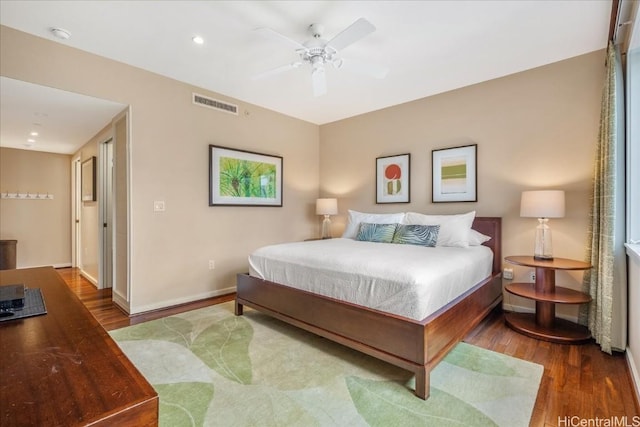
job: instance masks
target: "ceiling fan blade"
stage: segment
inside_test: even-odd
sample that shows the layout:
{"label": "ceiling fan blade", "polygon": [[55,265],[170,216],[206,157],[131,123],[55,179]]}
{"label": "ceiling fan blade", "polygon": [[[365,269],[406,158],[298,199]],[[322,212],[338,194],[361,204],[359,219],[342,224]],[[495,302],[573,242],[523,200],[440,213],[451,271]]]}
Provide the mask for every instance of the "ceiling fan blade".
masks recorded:
{"label": "ceiling fan blade", "polygon": [[333,48],[337,51],[341,50],[376,30],[376,27],[364,18],[360,18],[328,42],[327,45]]}
{"label": "ceiling fan blade", "polygon": [[288,37],[269,28],[259,28],[255,30],[255,31],[266,38],[288,45],[291,48],[297,50],[302,49],[306,49],[304,45]]}
{"label": "ceiling fan blade", "polygon": [[325,71],[323,67],[319,67],[312,70],[312,83],[314,96],[317,97],[326,94],[327,90]]}
{"label": "ceiling fan blade", "polygon": [[344,69],[350,72],[367,75],[377,79],[381,79],[385,78],[388,73],[388,68],[378,64],[371,63],[360,61],[359,60],[343,58],[339,60],[338,66],[334,61],[334,66],[340,69]]}
{"label": "ceiling fan blade", "polygon": [[298,68],[303,62],[292,62],[294,63],[287,64],[258,74],[251,77],[252,80],[258,80],[277,74],[293,69]]}

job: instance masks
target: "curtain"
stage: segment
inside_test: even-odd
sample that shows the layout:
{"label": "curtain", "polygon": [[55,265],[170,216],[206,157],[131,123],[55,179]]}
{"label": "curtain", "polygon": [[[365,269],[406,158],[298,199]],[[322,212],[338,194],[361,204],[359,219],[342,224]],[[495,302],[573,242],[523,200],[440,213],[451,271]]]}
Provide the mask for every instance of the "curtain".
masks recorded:
{"label": "curtain", "polygon": [[624,115],[624,94],[622,68],[618,49],[610,41],[607,52],[606,78],[602,96],[600,126],[595,162],[589,234],[589,245],[587,249],[587,260],[593,268],[584,275],[583,290],[591,295],[593,301],[588,305],[582,305],[580,313],[580,323],[587,326],[603,351],[611,354],[612,350],[624,350],[626,346],[626,290],[626,259],[624,246],[625,226]]}

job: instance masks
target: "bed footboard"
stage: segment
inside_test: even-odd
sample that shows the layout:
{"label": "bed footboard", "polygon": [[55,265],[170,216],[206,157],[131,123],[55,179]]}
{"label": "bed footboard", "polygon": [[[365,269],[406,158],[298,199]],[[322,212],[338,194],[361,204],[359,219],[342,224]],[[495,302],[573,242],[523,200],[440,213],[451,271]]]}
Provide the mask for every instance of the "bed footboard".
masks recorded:
{"label": "bed footboard", "polygon": [[244,305],[270,315],[278,319],[412,372],[416,375],[415,395],[425,400],[429,394],[429,371],[502,300],[502,282],[499,274],[492,276],[429,317],[419,321],[389,314],[252,277],[246,274],[238,274],[235,314],[242,315]]}

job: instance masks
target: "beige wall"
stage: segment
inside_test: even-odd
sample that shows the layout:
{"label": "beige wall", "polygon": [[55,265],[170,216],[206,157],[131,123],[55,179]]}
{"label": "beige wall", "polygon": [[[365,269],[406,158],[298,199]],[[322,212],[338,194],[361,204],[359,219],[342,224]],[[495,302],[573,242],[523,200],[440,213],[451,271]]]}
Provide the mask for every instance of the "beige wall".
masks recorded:
{"label": "beige wall", "polygon": [[0,239],[18,239],[16,262],[18,268],[41,266],[45,265],[66,266],[71,265],[71,179],[70,171],[71,159],[68,155],[55,154],[7,148],[0,148],[0,190],[2,194],[10,193],[53,194],[53,200],[0,199]]}
{"label": "beige wall", "polygon": [[[304,239],[317,232],[317,220],[313,208],[319,185],[319,132],[317,126],[129,66],[7,28],[1,27],[0,75],[119,102],[131,106],[130,180],[131,312],[139,312],[230,291],[235,284],[235,274],[248,270],[246,258],[250,251],[264,244]],[[284,156],[284,206],[280,208],[254,207],[208,207],[208,147],[213,144]],[[235,116],[192,105],[191,96],[192,90],[240,105],[240,115]],[[153,213],[153,200],[165,200],[166,212]],[[210,258],[216,262],[216,270],[207,270]]]}
{"label": "beige wall", "polygon": [[[235,282],[235,273],[247,270],[246,255],[253,249],[264,244],[302,239],[317,234],[319,224],[312,207],[317,194],[338,196],[341,215],[335,219],[335,232],[341,232],[347,208],[382,212],[413,210],[423,212],[451,213],[476,210],[479,215],[503,217],[504,255],[532,253],[535,219],[519,218],[519,199],[522,189],[557,188],[567,190],[567,217],[553,221],[555,255],[581,259],[584,255],[593,154],[596,140],[600,94],[604,71],[604,52],[597,52],[554,64],[319,127],[217,94],[209,95],[241,105],[238,117],[191,105],[191,91],[208,92],[157,75],[2,27],[0,72],[5,76],[117,101],[131,106],[130,186],[131,310],[138,312],[231,290]],[[208,143],[284,156],[284,208],[207,207],[208,183]],[[478,143],[478,203],[431,204],[431,149]],[[411,204],[375,205],[375,157],[408,152],[412,155]],[[581,275],[560,273],[559,282],[578,289]],[[153,213],[153,200],[165,200],[166,213]],[[529,302],[507,295],[506,305],[531,306]],[[516,280],[524,280],[526,269],[515,267]],[[210,272],[206,267],[210,259],[216,260],[216,269]],[[575,315],[570,309],[562,315]],[[52,63],[58,71],[50,73]]]}
{"label": "beige wall", "polygon": [[[338,196],[341,216],[335,219],[334,234],[342,231],[347,209],[382,212],[411,211],[434,213],[458,213],[474,210],[481,216],[498,216],[503,218],[503,255],[532,254],[536,219],[519,217],[520,194],[522,190],[554,188],[566,190],[567,206],[566,218],[551,221],[555,256],[582,259],[585,254],[589,200],[595,147],[598,131],[600,97],[604,74],[604,52],[600,51],[509,76],[322,126],[320,130],[321,142],[321,196]],[[468,144],[478,144],[478,203],[431,203],[431,150]],[[411,204],[375,205],[375,157],[411,153]],[[558,273],[558,282],[580,289],[581,274]],[[531,303],[515,296],[505,295],[506,305],[533,307]],[[529,269],[514,266],[516,280],[523,281]],[[570,317],[577,314],[574,308],[558,311]]]}

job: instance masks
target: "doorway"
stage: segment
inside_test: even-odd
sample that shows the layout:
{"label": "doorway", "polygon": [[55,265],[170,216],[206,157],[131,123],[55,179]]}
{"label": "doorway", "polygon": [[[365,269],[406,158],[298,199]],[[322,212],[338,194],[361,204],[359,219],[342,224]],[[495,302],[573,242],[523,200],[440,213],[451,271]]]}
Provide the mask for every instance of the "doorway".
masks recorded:
{"label": "doorway", "polygon": [[96,197],[94,200],[83,200],[82,193],[83,175],[83,167],[91,158],[91,150],[84,154],[85,160],[81,154],[72,159],[73,188],[72,195],[72,265],[78,268],[81,275],[91,282],[99,289],[112,288],[114,280],[114,229],[113,225],[114,211],[114,140],[112,136],[108,136],[106,140],[97,143],[97,157],[93,157],[95,168],[95,185],[94,189]]}
{"label": "doorway", "polygon": [[[80,274],[99,289],[111,288],[113,302],[129,314],[130,283],[129,256],[130,251],[129,232],[129,168],[129,109],[127,108],[112,120],[111,129],[105,128],[104,134],[97,138],[72,160],[72,207],[73,219],[72,254],[74,266],[78,267]],[[86,159],[95,154],[96,185],[95,189],[96,201],[82,201],[82,158]]]}

